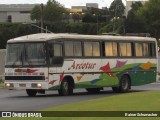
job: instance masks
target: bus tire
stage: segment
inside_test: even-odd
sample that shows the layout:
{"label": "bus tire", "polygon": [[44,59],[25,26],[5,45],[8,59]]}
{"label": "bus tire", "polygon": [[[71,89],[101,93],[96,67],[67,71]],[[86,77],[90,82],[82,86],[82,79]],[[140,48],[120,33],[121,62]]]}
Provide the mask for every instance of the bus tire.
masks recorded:
{"label": "bus tire", "polygon": [[35,97],[37,93],[37,90],[30,89],[26,89],[26,92],[29,97]]}
{"label": "bus tire", "polygon": [[58,89],[59,95],[66,96],[73,94],[73,88],[66,79],[64,79],[61,84],[59,91]]}
{"label": "bus tire", "polygon": [[87,92],[92,93],[96,93],[100,92],[101,88],[86,88]]}
{"label": "bus tire", "polygon": [[130,85],[130,79],[128,75],[123,75],[121,78],[119,87],[112,87],[112,90],[117,93],[123,93],[128,92],[128,91],[130,88],[131,83]]}

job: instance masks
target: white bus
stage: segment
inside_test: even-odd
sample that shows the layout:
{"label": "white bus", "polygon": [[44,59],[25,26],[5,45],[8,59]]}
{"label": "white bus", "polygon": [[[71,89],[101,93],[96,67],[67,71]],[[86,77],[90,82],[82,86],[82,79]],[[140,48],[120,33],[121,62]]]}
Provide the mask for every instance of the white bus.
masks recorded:
{"label": "white bus", "polygon": [[85,88],[89,92],[98,92],[105,87],[112,87],[114,92],[127,92],[133,86],[148,84],[156,81],[157,67],[157,46],[156,39],[147,37],[120,36],[98,35],[89,35],[67,34],[40,33],[36,34],[28,35],[8,40],[7,45],[7,51],[5,69],[5,84],[6,88],[11,89],[23,89],[27,91],[28,96],[34,96],[38,93],[45,93],[46,90],[58,90],[60,95],[69,95],[73,93],[73,89],[78,88]]}

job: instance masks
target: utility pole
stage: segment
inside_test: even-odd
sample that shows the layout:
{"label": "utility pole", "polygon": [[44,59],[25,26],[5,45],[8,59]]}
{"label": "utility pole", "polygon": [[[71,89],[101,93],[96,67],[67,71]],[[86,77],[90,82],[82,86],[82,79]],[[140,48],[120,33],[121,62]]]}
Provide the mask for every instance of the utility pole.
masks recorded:
{"label": "utility pole", "polygon": [[40,4],[41,12],[41,33],[43,33],[43,3]]}
{"label": "utility pole", "polygon": [[97,29],[96,27],[97,32],[96,30],[98,36],[98,25],[99,21],[98,20],[98,15],[100,14],[93,14],[94,17],[96,17],[96,25]]}
{"label": "utility pole", "polygon": [[123,26],[123,34],[127,33],[126,32],[125,27],[125,22],[124,22],[125,20],[125,16],[122,16],[122,20],[123,24],[122,22]]}
{"label": "utility pole", "polygon": [[98,30],[99,26],[98,28],[99,22],[98,18],[99,16],[98,15],[100,14],[97,14],[97,36],[98,34]]}
{"label": "utility pole", "polygon": [[115,30],[115,24],[117,16],[117,9],[118,7],[116,2],[115,10],[115,14],[113,20],[113,34]]}

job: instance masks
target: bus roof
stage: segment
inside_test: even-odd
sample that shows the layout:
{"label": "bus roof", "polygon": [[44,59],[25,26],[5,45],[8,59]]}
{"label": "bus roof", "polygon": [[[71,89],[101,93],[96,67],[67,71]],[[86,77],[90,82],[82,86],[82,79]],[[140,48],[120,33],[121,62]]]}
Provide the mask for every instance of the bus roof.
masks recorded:
{"label": "bus roof", "polygon": [[11,43],[24,42],[44,42],[50,40],[52,40],[60,38],[66,38],[66,39],[68,38],[80,40],[80,39],[95,40],[123,40],[144,41],[156,41],[156,39],[154,38],[147,37],[143,37],[127,36],[119,36],[103,35],[84,35],[76,34],[60,33],[56,34],[52,33],[39,33],[35,34],[27,35],[11,39],[7,41],[7,43]]}

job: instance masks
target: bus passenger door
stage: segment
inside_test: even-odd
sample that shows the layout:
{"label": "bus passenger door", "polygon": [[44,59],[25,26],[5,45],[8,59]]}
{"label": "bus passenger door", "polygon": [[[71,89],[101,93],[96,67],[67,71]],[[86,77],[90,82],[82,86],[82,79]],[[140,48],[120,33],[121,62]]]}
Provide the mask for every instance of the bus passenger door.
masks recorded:
{"label": "bus passenger door", "polygon": [[58,84],[59,86],[60,75],[62,73],[57,70],[61,68],[62,68],[64,61],[62,53],[62,43],[60,42],[56,42],[52,43],[49,43],[49,88],[51,89],[55,89]]}

